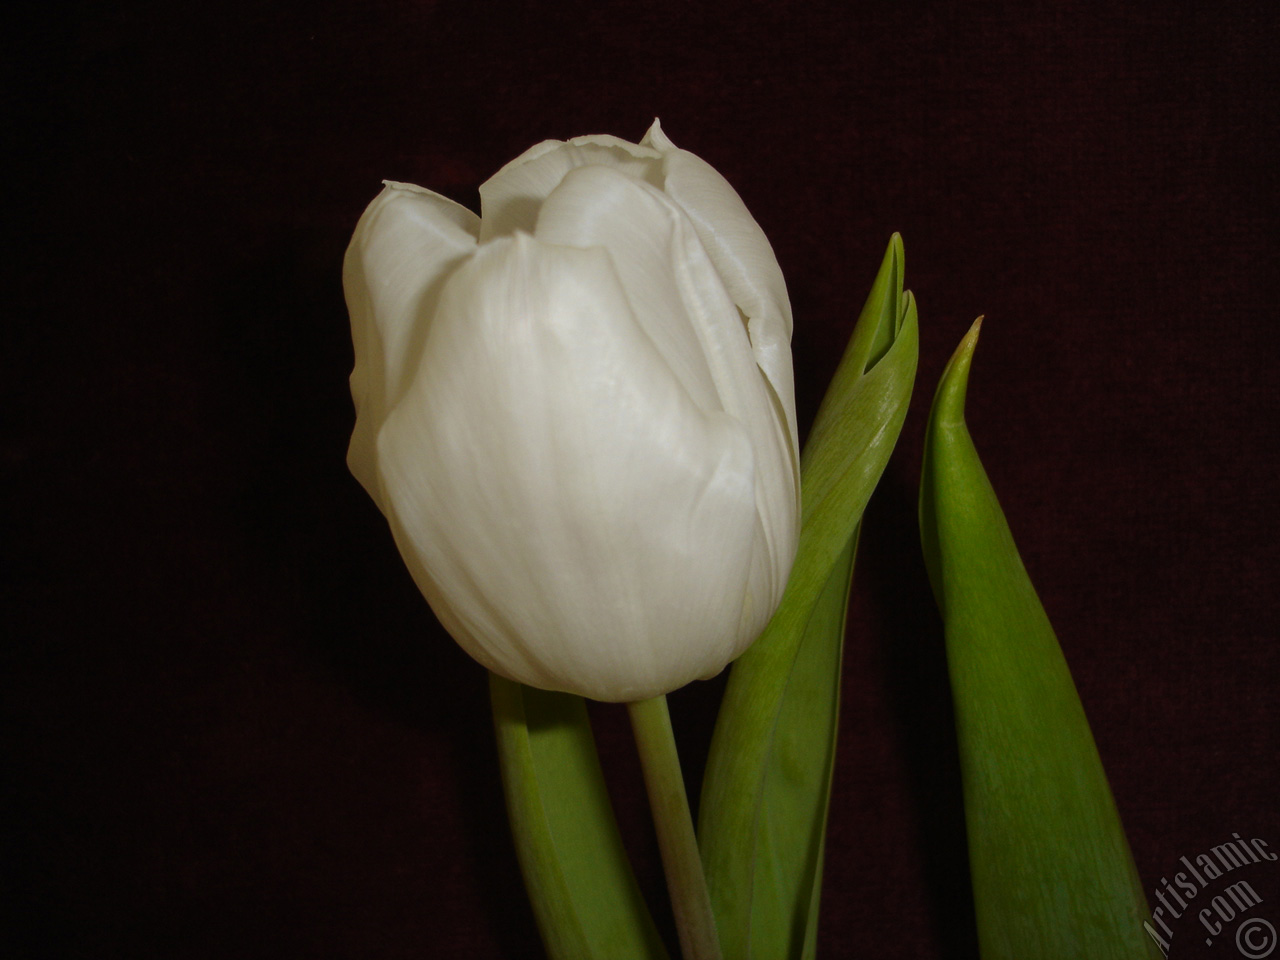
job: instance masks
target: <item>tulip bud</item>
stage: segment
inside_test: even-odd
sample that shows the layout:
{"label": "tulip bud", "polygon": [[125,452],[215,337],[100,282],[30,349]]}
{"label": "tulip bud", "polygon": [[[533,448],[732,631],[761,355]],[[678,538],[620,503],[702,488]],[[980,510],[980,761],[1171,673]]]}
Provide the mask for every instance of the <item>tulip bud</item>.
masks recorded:
{"label": "tulip bud", "polygon": [[390,182],[363,214],[347,253],[343,274],[356,354],[350,385],[358,414],[347,463],[387,517],[404,560],[442,624],[471,656],[502,677],[611,702],[645,699],[717,673],[759,635],[782,597],[797,540],[799,480],[790,343],[792,320],[783,277],[768,241],[731,186],[709,164],[671,144],[656,122],[640,145],[605,136],[543,142],[508,164],[480,188],[482,217],[421,187]]}

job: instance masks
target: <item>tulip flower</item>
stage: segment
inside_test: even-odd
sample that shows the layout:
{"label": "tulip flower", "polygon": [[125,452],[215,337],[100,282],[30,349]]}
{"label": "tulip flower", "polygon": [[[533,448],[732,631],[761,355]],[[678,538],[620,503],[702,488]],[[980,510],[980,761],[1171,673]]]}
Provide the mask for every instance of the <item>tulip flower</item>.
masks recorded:
{"label": "tulip flower", "polygon": [[797,541],[799,491],[797,441],[790,349],[792,318],[782,274],[765,236],[729,183],[706,162],[674,146],[656,122],[639,145],[604,135],[543,142],[505,166],[480,188],[482,216],[420,186],[389,182],[361,218],[345,259],[344,280],[356,353],[350,385],[358,414],[348,456],[349,467],[386,515],[405,563],[439,619],[465,651],[496,674],[525,684],[608,701],[640,701],[717,673],[760,634],[783,596]]}

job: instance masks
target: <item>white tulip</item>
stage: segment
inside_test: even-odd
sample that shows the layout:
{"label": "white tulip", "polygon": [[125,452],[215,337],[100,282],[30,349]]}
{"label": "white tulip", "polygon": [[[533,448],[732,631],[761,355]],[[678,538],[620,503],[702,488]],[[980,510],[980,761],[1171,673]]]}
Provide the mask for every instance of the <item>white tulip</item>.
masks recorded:
{"label": "white tulip", "polygon": [[792,319],[783,277],[767,239],[729,183],[703,160],[672,145],[656,121],[640,145],[604,135],[541,143],[507,165],[480,188],[482,217],[423,187],[390,182],[363,214],[346,256],[344,280],[356,352],[351,387],[358,415],[347,458],[350,468],[385,514],[410,572],[443,625],[472,657],[497,674],[528,684],[614,702],[649,698],[719,672],[760,634],[782,597],[798,539],[799,476],[790,342]]}

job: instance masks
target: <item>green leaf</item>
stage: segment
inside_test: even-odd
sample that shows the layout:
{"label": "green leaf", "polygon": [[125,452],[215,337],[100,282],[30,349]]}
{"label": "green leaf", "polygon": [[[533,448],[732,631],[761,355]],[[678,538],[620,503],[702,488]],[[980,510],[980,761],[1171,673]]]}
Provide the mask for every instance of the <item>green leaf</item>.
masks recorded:
{"label": "green leaf", "polygon": [[612,960],[624,957],[639,960],[665,960],[667,955],[632,872],[610,805],[583,698],[539,690],[490,674],[490,691],[500,765],[513,837],[540,933],[550,960]]}
{"label": "green leaf", "polygon": [[774,849],[757,861],[757,885],[770,894],[756,898],[751,941],[753,955],[765,957],[814,957],[827,816],[836,754],[843,642],[858,533],[856,529],[831,571],[811,615],[792,668],[774,732],[773,753],[775,769],[766,776],[761,806],[763,822],[769,827],[762,837]]}
{"label": "green leaf", "polygon": [[812,430],[802,458],[802,524],[797,555],[782,604],[765,632],[733,666],[714,734],[700,802],[699,839],[724,956],[746,960],[777,960],[813,956],[839,697],[840,660],[858,522],[896,442],[913,385],[918,349],[916,306],[910,292],[904,292],[902,240],[895,234]]}
{"label": "green leaf", "polygon": [[965,425],[964,406],[971,360],[982,318],[978,319],[955,353],[941,378],[928,425],[920,502],[920,524],[927,569],[943,617],[960,752],[971,870],[981,951],[984,960],[1104,960],[1161,956],[1142,928],[1148,914],[1143,892],[1089,726],[1057,639],[1021,561],[1004,516]]}

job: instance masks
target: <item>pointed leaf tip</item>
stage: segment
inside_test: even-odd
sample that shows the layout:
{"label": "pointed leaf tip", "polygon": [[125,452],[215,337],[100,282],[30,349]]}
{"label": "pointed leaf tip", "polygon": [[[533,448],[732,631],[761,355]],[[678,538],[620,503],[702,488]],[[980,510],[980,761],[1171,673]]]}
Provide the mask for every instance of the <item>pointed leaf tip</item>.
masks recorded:
{"label": "pointed leaf tip", "polygon": [[[887,246],[871,290],[860,314],[858,326],[846,352],[846,356],[860,358],[853,368],[858,374],[867,373],[880,361],[898,336],[904,324],[909,300],[909,292],[904,293],[905,256],[901,235],[894,232]],[[868,321],[864,328],[863,319]]]}
{"label": "pointed leaf tip", "polygon": [[984,318],[979,316],[962,339],[949,361],[941,377],[931,419],[934,423],[951,425],[963,422],[967,388],[972,359],[976,348]]}

